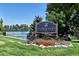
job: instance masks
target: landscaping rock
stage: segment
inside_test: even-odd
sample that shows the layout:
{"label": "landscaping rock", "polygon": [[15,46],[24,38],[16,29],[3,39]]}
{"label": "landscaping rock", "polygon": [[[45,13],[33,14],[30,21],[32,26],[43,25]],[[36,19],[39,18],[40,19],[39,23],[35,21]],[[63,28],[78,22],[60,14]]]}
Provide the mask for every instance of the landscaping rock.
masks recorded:
{"label": "landscaping rock", "polygon": [[41,45],[38,47],[45,48],[47,46]]}

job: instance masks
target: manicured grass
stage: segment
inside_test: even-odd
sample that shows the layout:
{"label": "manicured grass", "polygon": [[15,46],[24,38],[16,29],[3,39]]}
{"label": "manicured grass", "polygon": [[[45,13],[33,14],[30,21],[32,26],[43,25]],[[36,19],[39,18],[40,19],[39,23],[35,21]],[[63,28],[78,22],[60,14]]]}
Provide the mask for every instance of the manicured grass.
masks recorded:
{"label": "manicured grass", "polygon": [[0,36],[0,56],[79,56],[79,45],[74,43],[73,42],[74,47],[68,48],[62,48],[64,47],[57,48],[51,47],[53,48],[40,48],[35,46],[31,46],[30,44],[30,46],[26,46],[24,42],[26,41],[24,40],[17,39],[5,37],[4,36]]}

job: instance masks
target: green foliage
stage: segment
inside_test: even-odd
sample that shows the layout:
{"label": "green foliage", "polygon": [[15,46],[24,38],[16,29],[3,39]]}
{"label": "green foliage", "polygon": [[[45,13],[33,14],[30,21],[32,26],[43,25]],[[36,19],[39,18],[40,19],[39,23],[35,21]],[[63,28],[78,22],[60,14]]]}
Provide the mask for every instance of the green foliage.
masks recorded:
{"label": "green foliage", "polygon": [[3,31],[4,30],[3,25],[3,19],[1,17],[0,22],[0,31]]}
{"label": "green foliage", "polygon": [[39,16],[35,16],[35,18],[33,22],[34,23],[30,25],[30,31],[33,32],[35,31],[35,25],[36,23],[40,23],[42,20],[43,19]]}
{"label": "green foliage", "polygon": [[[51,4],[47,4],[47,12],[48,12],[46,17],[48,21],[58,22],[59,26],[59,30],[62,30],[63,30],[63,33],[64,31],[64,33],[69,31],[69,30],[73,31],[75,27],[75,31],[78,26],[79,29],[79,15],[78,17],[79,13],[79,4],[72,3],[66,4],[68,3],[57,3],[53,4],[55,3],[49,3]],[[64,26],[64,29],[66,29],[68,30],[64,30],[63,29]],[[73,30],[72,28],[73,26]],[[62,32],[60,31],[58,31],[60,32]]]}
{"label": "green foliage", "polygon": [[58,13],[54,11],[52,11],[52,12],[47,14],[47,17],[48,21],[52,21],[56,23],[59,22],[61,25],[62,23],[62,27],[65,22],[65,15],[62,11],[59,13]]}
{"label": "green foliage", "polygon": [[29,30],[28,25],[24,24],[19,25],[17,24],[15,25],[5,25],[4,28],[7,32],[9,30],[14,31],[28,31]]}

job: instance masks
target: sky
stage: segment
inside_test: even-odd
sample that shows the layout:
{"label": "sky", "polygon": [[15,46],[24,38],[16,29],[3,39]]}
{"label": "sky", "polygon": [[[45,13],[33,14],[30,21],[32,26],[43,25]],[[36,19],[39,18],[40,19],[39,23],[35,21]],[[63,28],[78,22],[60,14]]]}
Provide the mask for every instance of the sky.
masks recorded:
{"label": "sky", "polygon": [[45,18],[46,14],[45,16],[46,10],[46,4],[44,3],[7,3],[1,4],[0,2],[0,18],[3,18],[4,23],[2,24],[7,25],[20,24],[25,24],[29,25],[32,24],[35,17],[36,16],[41,16],[44,22],[45,20]]}

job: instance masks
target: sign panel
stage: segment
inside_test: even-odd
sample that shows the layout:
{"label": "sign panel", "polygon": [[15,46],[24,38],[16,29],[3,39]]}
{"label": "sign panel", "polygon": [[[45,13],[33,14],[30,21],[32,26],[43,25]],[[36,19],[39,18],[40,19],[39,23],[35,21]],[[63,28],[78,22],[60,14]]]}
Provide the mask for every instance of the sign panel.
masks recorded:
{"label": "sign panel", "polygon": [[56,36],[58,32],[58,28],[57,24],[50,22],[42,22],[37,24],[36,23],[35,32],[38,33],[52,33],[54,35],[55,33],[55,37]]}

